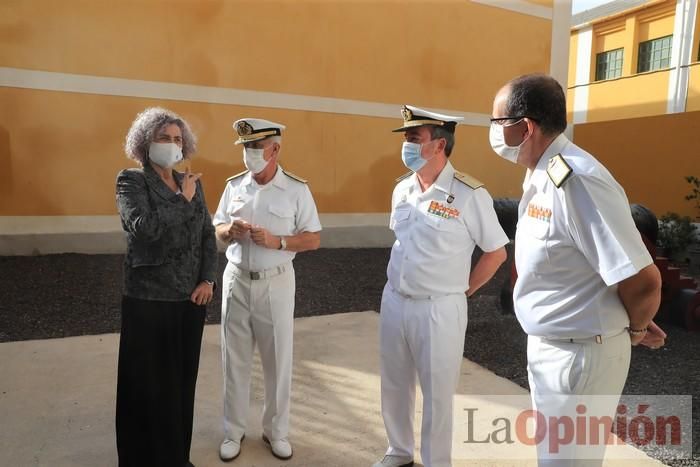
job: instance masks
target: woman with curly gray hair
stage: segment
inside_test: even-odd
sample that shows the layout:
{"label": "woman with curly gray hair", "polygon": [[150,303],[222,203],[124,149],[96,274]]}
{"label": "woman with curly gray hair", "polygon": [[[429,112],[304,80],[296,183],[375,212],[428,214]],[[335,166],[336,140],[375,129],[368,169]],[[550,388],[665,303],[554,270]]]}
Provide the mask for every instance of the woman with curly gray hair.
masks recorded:
{"label": "woman with curly gray hair", "polygon": [[120,467],[147,466],[193,466],[189,460],[195,391],[206,306],[213,297],[217,253],[214,230],[206,204],[199,174],[175,171],[173,167],[183,159],[189,159],[196,149],[196,139],[185,120],[169,110],[150,107],[136,117],[126,137],[125,150],[128,157],[138,162],[141,167],[122,170],[117,177],[116,200],[127,242],[124,270],[124,290],[121,307],[122,319],[119,354],[116,411],[116,434]]}

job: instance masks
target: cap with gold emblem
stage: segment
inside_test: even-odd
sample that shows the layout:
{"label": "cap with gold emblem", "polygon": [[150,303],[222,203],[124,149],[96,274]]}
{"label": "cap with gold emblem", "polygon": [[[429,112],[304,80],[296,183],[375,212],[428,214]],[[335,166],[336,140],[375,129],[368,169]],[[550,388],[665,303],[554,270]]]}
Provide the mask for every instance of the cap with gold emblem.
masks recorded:
{"label": "cap with gold emblem", "polygon": [[277,136],[281,135],[281,131],[286,128],[284,125],[267,120],[251,118],[238,119],[233,124],[233,129],[237,132],[239,139],[235,141],[235,144],[242,144],[259,140],[272,136]]}
{"label": "cap with gold emblem", "polygon": [[464,117],[459,117],[446,115],[428,111],[409,105],[405,105],[401,110],[404,122],[403,127],[392,130],[394,132],[402,132],[411,128],[426,125],[433,125],[442,126],[447,130],[453,133],[457,124],[463,121]]}

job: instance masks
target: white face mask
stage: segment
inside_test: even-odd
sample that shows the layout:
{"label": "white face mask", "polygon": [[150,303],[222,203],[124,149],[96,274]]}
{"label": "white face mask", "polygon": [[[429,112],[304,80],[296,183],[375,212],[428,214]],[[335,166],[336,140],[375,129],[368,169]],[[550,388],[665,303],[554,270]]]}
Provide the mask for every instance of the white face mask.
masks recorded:
{"label": "white face mask", "polygon": [[244,147],[243,149],[244,163],[247,169],[253,173],[253,174],[257,174],[263,171],[267,165],[269,161],[264,161],[264,149],[260,149],[248,148]]}
{"label": "white face mask", "polygon": [[489,138],[492,149],[501,157],[513,163],[517,163],[517,161],[522,145],[526,142],[528,138],[526,138],[517,146],[508,146],[505,141],[504,132],[504,126],[492,122],[490,129]]}
{"label": "white face mask", "polygon": [[149,151],[148,156],[151,161],[163,168],[172,168],[183,159],[182,149],[176,143],[160,143],[152,142],[149,147]]}

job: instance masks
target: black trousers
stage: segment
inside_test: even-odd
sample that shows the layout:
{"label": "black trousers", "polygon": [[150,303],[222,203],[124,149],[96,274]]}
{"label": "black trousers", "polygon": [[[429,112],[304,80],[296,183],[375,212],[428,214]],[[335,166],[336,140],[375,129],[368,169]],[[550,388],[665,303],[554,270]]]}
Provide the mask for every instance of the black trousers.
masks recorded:
{"label": "black trousers", "polygon": [[120,467],[173,467],[188,466],[192,434],[195,391],[206,308],[188,301],[170,302],[142,300],[124,296],[122,300],[122,317],[118,369],[116,408],[116,439]]}

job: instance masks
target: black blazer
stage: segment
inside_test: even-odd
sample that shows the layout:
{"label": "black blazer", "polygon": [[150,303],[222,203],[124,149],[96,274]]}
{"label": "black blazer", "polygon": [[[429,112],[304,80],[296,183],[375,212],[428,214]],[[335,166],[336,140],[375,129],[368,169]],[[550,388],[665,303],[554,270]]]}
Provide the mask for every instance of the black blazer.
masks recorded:
{"label": "black blazer", "polygon": [[[124,169],[118,174],[116,184],[116,199],[123,229],[126,233],[127,247],[124,268],[125,285],[124,294],[131,297],[150,300],[175,301],[188,300],[195,287],[203,280],[215,281],[217,254],[214,228],[207,208],[201,183],[197,181],[196,194],[190,202],[170,189],[151,166],[147,165],[143,168]],[[174,171],[175,178],[180,186],[183,174]]]}

